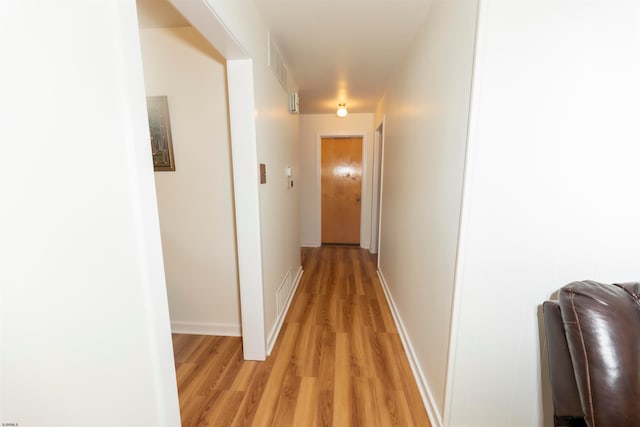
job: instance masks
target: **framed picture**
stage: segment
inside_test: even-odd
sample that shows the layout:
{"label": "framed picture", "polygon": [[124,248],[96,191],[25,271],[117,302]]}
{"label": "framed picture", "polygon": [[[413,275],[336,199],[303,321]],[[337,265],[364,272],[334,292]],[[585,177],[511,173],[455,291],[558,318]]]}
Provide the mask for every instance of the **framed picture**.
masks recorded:
{"label": "framed picture", "polygon": [[175,166],[168,107],[167,96],[151,96],[147,98],[147,105],[150,133],[150,138],[154,171],[175,171]]}

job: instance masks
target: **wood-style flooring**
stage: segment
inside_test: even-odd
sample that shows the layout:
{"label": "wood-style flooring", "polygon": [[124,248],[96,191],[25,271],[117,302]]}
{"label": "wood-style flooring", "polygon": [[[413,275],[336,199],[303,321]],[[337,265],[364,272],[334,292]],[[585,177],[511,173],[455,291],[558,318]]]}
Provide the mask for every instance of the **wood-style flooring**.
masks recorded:
{"label": "wood-style flooring", "polygon": [[338,247],[304,248],[302,254],[303,276],[271,355],[266,362],[242,361],[241,338],[188,335],[174,335],[173,339],[181,414],[183,426],[275,426],[281,427],[348,426],[382,427],[393,426],[430,426],[423,404],[376,273],[375,258],[360,248]]}

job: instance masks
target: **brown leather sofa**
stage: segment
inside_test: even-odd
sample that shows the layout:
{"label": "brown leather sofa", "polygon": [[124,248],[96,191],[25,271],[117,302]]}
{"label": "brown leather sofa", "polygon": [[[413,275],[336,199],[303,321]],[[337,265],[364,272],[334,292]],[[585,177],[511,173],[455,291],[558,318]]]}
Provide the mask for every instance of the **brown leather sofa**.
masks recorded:
{"label": "brown leather sofa", "polygon": [[571,283],[560,290],[557,301],[548,301],[543,304],[544,320],[546,332],[555,426],[587,427],[640,427],[640,283],[604,284],[591,281]]}

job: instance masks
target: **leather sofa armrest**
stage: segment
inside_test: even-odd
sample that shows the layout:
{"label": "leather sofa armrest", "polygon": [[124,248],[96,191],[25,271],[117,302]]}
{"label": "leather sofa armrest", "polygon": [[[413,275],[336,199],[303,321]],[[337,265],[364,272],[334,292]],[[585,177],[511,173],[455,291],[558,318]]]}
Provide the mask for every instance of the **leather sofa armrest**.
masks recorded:
{"label": "leather sofa armrest", "polygon": [[640,426],[640,321],[640,284],[634,283],[611,285],[588,281],[572,283],[562,288],[559,295],[559,305],[582,406],[587,424],[592,427]]}
{"label": "leather sofa armrest", "polygon": [[546,335],[552,395],[554,410],[554,421],[556,426],[569,426],[573,427],[586,426],[576,382],[574,372],[559,305],[557,301],[545,301],[543,305],[544,322]]}

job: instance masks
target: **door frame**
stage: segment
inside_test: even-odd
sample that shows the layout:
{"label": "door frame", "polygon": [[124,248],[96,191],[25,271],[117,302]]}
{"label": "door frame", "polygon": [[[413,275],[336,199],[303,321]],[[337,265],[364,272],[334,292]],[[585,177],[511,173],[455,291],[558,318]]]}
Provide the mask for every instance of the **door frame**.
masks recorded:
{"label": "door frame", "polygon": [[321,225],[322,223],[322,206],[321,183],[321,150],[322,138],[344,138],[351,137],[362,138],[362,168],[361,191],[360,228],[360,247],[365,247],[364,242],[365,233],[369,233],[370,229],[365,231],[365,209],[370,209],[370,198],[367,190],[370,188],[368,184],[369,166],[366,155],[367,139],[368,132],[364,131],[334,131],[332,132],[318,132],[316,143],[316,239],[317,243],[320,247],[322,243]]}
{"label": "door frame", "polygon": [[245,360],[266,360],[267,352],[267,344],[264,315],[261,236],[259,194],[259,185],[255,115],[253,60],[222,19],[206,0],[168,0],[204,37],[226,59],[227,81],[232,160],[238,265],[243,353]]}
{"label": "door frame", "polygon": [[373,160],[372,183],[372,199],[371,226],[370,253],[379,253],[380,249],[381,219],[382,195],[382,188],[384,153],[384,144],[385,118],[384,115],[375,129],[374,134],[374,147]]}

